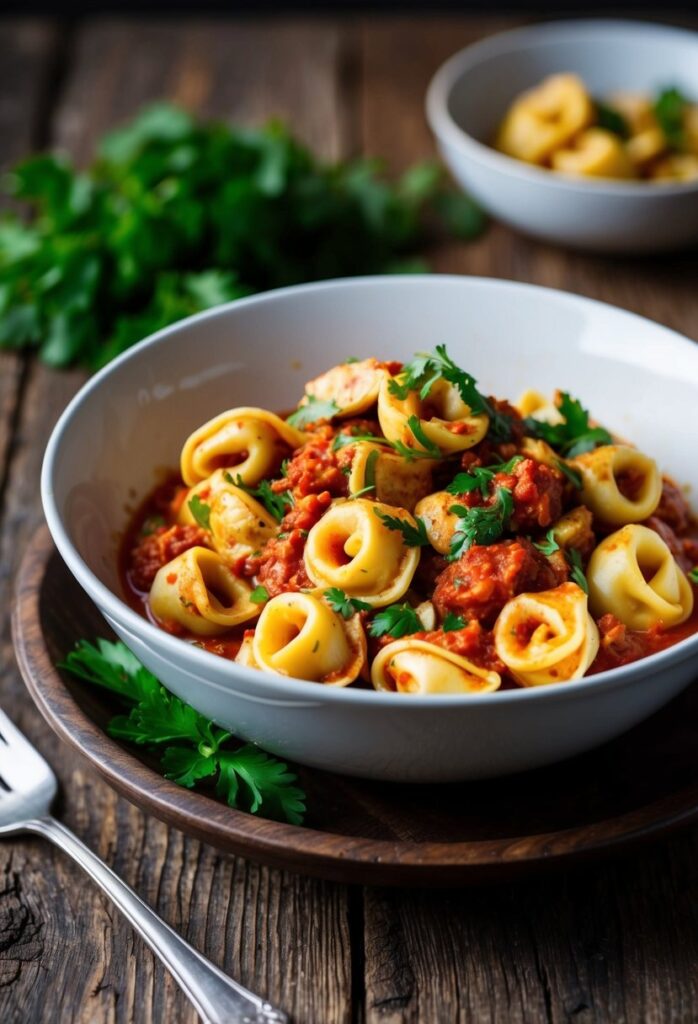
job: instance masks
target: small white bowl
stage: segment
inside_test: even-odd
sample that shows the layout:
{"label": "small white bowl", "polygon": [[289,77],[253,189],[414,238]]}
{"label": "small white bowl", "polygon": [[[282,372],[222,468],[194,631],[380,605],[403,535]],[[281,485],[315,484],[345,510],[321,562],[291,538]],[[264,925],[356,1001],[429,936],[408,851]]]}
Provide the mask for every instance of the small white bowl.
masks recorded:
{"label": "small white bowl", "polygon": [[602,98],[616,91],[634,91],[653,94],[661,88],[674,85],[698,102],[698,32],[629,21],[584,20],[541,24],[492,36],[457,53],[439,69],[429,85],[426,102],[427,117],[443,158],[456,179],[492,215],[524,233],[564,246],[598,251],[642,253],[683,247],[698,241],[698,183],[623,182],[569,177],[524,163],[495,151],[491,143],[509,105],[522,91],[539,83],[547,75],[567,71],[579,74],[594,97]]}
{"label": "small white bowl", "polygon": [[477,377],[486,392],[515,397],[528,386],[551,392],[557,385],[578,395],[607,427],[634,441],[680,481],[698,486],[698,464],[691,454],[698,448],[698,346],[661,326],[612,307],[548,289],[478,278],[412,276],[357,279],[290,288],[239,301],[178,323],[136,346],[90,380],[65,410],[48,443],[42,474],[42,497],[50,531],[69,568],[125,643],[171,690],[231,731],[289,759],[342,773],[383,779],[421,781],[495,776],[546,764],[588,749],[631,727],[677,694],[695,676],[698,635],[639,662],[575,682],[487,694],[425,697],[330,687],[273,675],[236,665],[162,632],[135,612],[122,599],[117,569],[118,541],[135,503],[150,491],[161,468],[176,466],[183,441],[196,426],[228,407],[253,404],[281,410],[294,404],[308,379],[351,355],[401,359],[444,342],[455,359]]}

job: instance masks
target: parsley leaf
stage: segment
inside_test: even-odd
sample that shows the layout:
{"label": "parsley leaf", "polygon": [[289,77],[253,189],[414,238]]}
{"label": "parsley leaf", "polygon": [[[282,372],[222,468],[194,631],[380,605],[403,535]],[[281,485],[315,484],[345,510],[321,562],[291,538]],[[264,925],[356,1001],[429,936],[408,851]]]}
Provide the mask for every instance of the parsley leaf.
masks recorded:
{"label": "parsley leaf", "polygon": [[383,512],[379,508],[374,508],[374,512],[387,528],[401,532],[406,546],[413,547],[428,546],[430,542],[427,535],[424,521],[420,518],[415,516],[416,527],[411,524],[408,520],[401,518],[392,516]]}
{"label": "parsley leaf", "polygon": [[358,599],[348,597],[346,593],[339,588],[330,588],[324,591],[324,595],[332,610],[338,613],[346,620],[350,619],[357,611],[370,611],[372,606],[366,602]]}
{"label": "parsley leaf", "polygon": [[188,502],[188,506],[196,522],[204,529],[210,531],[210,519],[211,509],[209,505],[201,500],[198,495],[194,494],[192,498]]}
{"label": "parsley leaf", "polygon": [[298,407],[296,411],[287,417],[287,422],[295,427],[300,428],[321,420],[330,420],[340,412],[339,406],[332,400],[321,400],[310,394],[305,394],[306,402]]}
{"label": "parsley leaf", "polygon": [[689,579],[694,585],[698,586],[698,566],[691,568],[687,574]]}
{"label": "parsley leaf", "polygon": [[495,501],[492,505],[469,508],[459,505],[454,505],[449,510],[461,519],[452,538],[448,557],[449,562],[458,559],[473,545],[489,545],[495,543],[505,532],[514,509],[512,493],[508,488],[498,487],[495,493]]}
{"label": "parsley leaf", "polygon": [[452,612],[447,612],[442,622],[441,627],[444,632],[449,632],[465,628],[469,622],[463,618],[463,617]]}
{"label": "parsley leaf", "polygon": [[542,542],[534,542],[534,546],[545,555],[548,556],[552,554],[556,551],[560,550],[560,546],[556,540],[554,534],[554,530],[552,527],[546,534],[546,539]]}
{"label": "parsley leaf", "polygon": [[267,602],[269,600],[270,596],[266,588],[262,585],[258,585],[250,592],[249,598],[253,603],[260,604]]}
{"label": "parsley leaf", "polygon": [[415,610],[407,603],[388,606],[380,610],[372,620],[369,626],[369,632],[372,637],[378,637],[386,635],[396,638],[421,631],[423,626]]}
{"label": "parsley leaf", "polygon": [[524,420],[526,429],[530,436],[542,439],[552,447],[560,451],[564,457],[571,458],[591,450],[599,445],[612,444],[612,438],[608,431],[601,427],[589,427],[589,415],[579,401],[565,392],[561,392],[558,409],[562,418],[562,423],[552,424],[529,417]]}
{"label": "parsley leaf", "polygon": [[227,482],[237,487],[258,500],[266,509],[269,514],[278,522],[282,520],[289,506],[294,504],[293,494],[289,491],[278,493],[274,492],[270,482],[263,479],[256,488],[246,485],[238,473],[235,478],[226,470],[223,477]]}
{"label": "parsley leaf", "polygon": [[575,488],[582,489],[583,485],[582,473],[575,467],[569,465],[561,459],[556,459],[556,465],[559,470]]}
{"label": "parsley leaf", "polygon": [[437,459],[441,459],[441,453],[439,448],[426,434],[417,415],[411,415],[408,419],[407,424],[412,434],[425,451],[433,458]]}
{"label": "parsley leaf", "polygon": [[679,150],[683,148],[685,142],[684,125],[684,115],[689,105],[687,98],[674,86],[661,91],[655,101],[653,109],[657,120],[669,146]]}
{"label": "parsley leaf", "polygon": [[122,643],[98,639],[95,644],[82,639],[59,666],[88,682],[106,688],[119,697],[130,710],[111,719],[107,728],[110,735],[128,742],[161,749],[161,763],[164,776],[187,788],[192,788],[201,780],[215,778],[216,793],[231,806],[257,814],[301,825],[305,809],[305,796],[285,764],[250,744],[230,749],[231,735],[165,689]]}
{"label": "parsley leaf", "polygon": [[483,467],[476,467],[466,472],[459,473],[446,488],[447,493],[456,495],[469,493],[478,488],[484,498],[488,496],[491,482],[496,474],[511,474],[515,466],[524,459],[522,455],[516,455],[506,462]]}
{"label": "parsley leaf", "polygon": [[167,525],[164,517],[160,515],[150,515],[143,522],[140,531],[140,536],[144,537],[152,535],[158,528]]}
{"label": "parsley leaf", "polygon": [[354,499],[375,490],[376,485],[375,476],[375,469],[377,461],[380,455],[379,451],[374,449],[369,454],[366,460],[364,476],[365,486],[358,491],[349,496]]}
{"label": "parsley leaf", "polygon": [[583,570],[581,556],[579,550],[572,548],[568,548],[565,553],[570,569],[570,574],[571,580],[575,583],[588,595],[589,591],[587,580]]}
{"label": "parsley leaf", "polygon": [[597,100],[595,102],[597,126],[618,136],[623,139],[627,139],[630,134],[628,123],[623,115],[615,108],[601,101]]}

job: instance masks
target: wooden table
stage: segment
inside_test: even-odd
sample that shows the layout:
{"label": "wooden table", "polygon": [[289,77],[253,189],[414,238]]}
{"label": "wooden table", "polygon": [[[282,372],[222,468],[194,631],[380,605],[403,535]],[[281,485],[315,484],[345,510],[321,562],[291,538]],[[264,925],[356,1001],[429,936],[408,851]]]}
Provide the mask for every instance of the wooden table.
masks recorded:
{"label": "wooden table", "polygon": [[[52,373],[29,358],[0,353],[0,472],[2,644],[0,700],[58,770],[65,796],[61,812],[66,822],[176,928],[230,974],[287,1010],[298,1024],[488,1021],[689,1022],[698,1014],[698,832],[680,834],[624,859],[522,883],[458,892],[363,891],[294,876],[224,856],[146,816],[117,796],[50,734],[27,698],[13,661],[8,612],[17,562],[41,520],[38,492],[39,466],[50,427],[83,379],[81,372]],[[338,21],[93,21],[66,28],[38,21],[0,22],[0,159],[7,165],[32,148],[55,145],[84,161],[101,133],[152,99],[165,96],[207,114],[253,123],[280,114],[326,158],[355,153],[384,154],[395,171],[434,152],[422,111],[424,89],[433,70],[449,53],[509,22],[459,19],[351,20]],[[0,845],[0,1022],[20,1022],[193,1022],[194,1012],[131,929],[67,859],[38,840]],[[531,281],[610,301],[663,322],[698,339],[697,254],[658,259],[604,259],[561,252],[494,227],[474,245],[449,244],[431,255],[434,269]]]}

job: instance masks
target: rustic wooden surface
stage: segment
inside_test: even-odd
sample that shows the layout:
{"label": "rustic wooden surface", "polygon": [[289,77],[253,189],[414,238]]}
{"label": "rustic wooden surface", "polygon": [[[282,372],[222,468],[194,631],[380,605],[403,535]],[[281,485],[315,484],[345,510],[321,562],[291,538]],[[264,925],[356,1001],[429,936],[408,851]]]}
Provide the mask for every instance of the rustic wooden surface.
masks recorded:
{"label": "rustic wooden surface", "polygon": [[[13,663],[9,630],[10,585],[22,552],[39,525],[38,472],[48,431],[81,380],[80,373],[53,374],[20,356],[0,355],[0,601],[6,610],[0,633],[0,700],[56,767],[64,789],[63,818],[176,927],[211,958],[244,983],[285,1008],[299,1024],[438,1022],[695,1022],[698,999],[698,868],[695,831],[683,833],[625,859],[541,880],[453,893],[352,890],[233,860],[146,817],[116,795],[51,736],[31,706]],[[0,21],[0,159],[5,165],[31,147],[57,145],[83,160],[100,134],[148,100],[168,96],[200,111],[250,122],[280,113],[325,156],[364,151],[385,154],[395,169],[434,151],[421,112],[425,82],[442,59],[466,42],[509,24],[501,18],[343,21],[87,21],[67,27],[32,21]],[[0,1020],[4,1022],[190,1022],[195,1015],[139,940],[70,863],[38,840],[0,845]],[[450,244],[432,256],[436,269],[513,278],[561,287],[615,303],[662,321],[698,339],[697,253],[656,260],[603,259],[559,252],[495,228],[470,248]]]}

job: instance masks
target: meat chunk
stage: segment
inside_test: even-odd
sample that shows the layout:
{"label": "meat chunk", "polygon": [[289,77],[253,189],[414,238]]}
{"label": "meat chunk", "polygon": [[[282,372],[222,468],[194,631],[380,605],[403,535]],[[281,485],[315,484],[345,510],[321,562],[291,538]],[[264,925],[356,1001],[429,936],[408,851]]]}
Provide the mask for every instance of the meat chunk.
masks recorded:
{"label": "meat chunk", "polygon": [[331,503],[331,494],[326,491],[318,495],[314,494],[306,496],[290,509],[280,524],[280,535],[268,541],[260,556],[246,559],[242,572],[249,576],[257,576],[259,583],[266,588],[271,597],[284,592],[313,586],[305,570],[303,555],[308,532],[322,516]]}
{"label": "meat chunk", "polygon": [[[513,489],[514,509],[512,523],[516,529],[524,532],[533,531],[550,526],[561,515],[564,478],[560,472],[530,458],[525,458],[514,466],[512,475],[514,479]],[[509,485],[503,481],[502,486]]]}
{"label": "meat chunk", "polygon": [[349,466],[351,456],[345,449],[333,450],[331,436],[318,436],[314,437],[292,456],[286,466],[285,477],[272,485],[274,492],[291,491],[296,498],[302,498],[310,494],[319,494],[326,491],[335,497],[347,496],[347,475],[342,471],[344,466]]}
{"label": "meat chunk", "polygon": [[140,539],[130,552],[127,569],[130,582],[135,589],[142,592],[148,592],[160,568],[185,551],[195,546],[208,546],[210,537],[209,532],[195,525],[175,525],[170,527],[160,526],[151,534]]}
{"label": "meat chunk", "polygon": [[659,504],[654,514],[659,519],[671,527],[674,532],[679,535],[688,532],[692,524],[692,515],[690,507],[679,487],[669,478],[664,477],[662,492]]}

